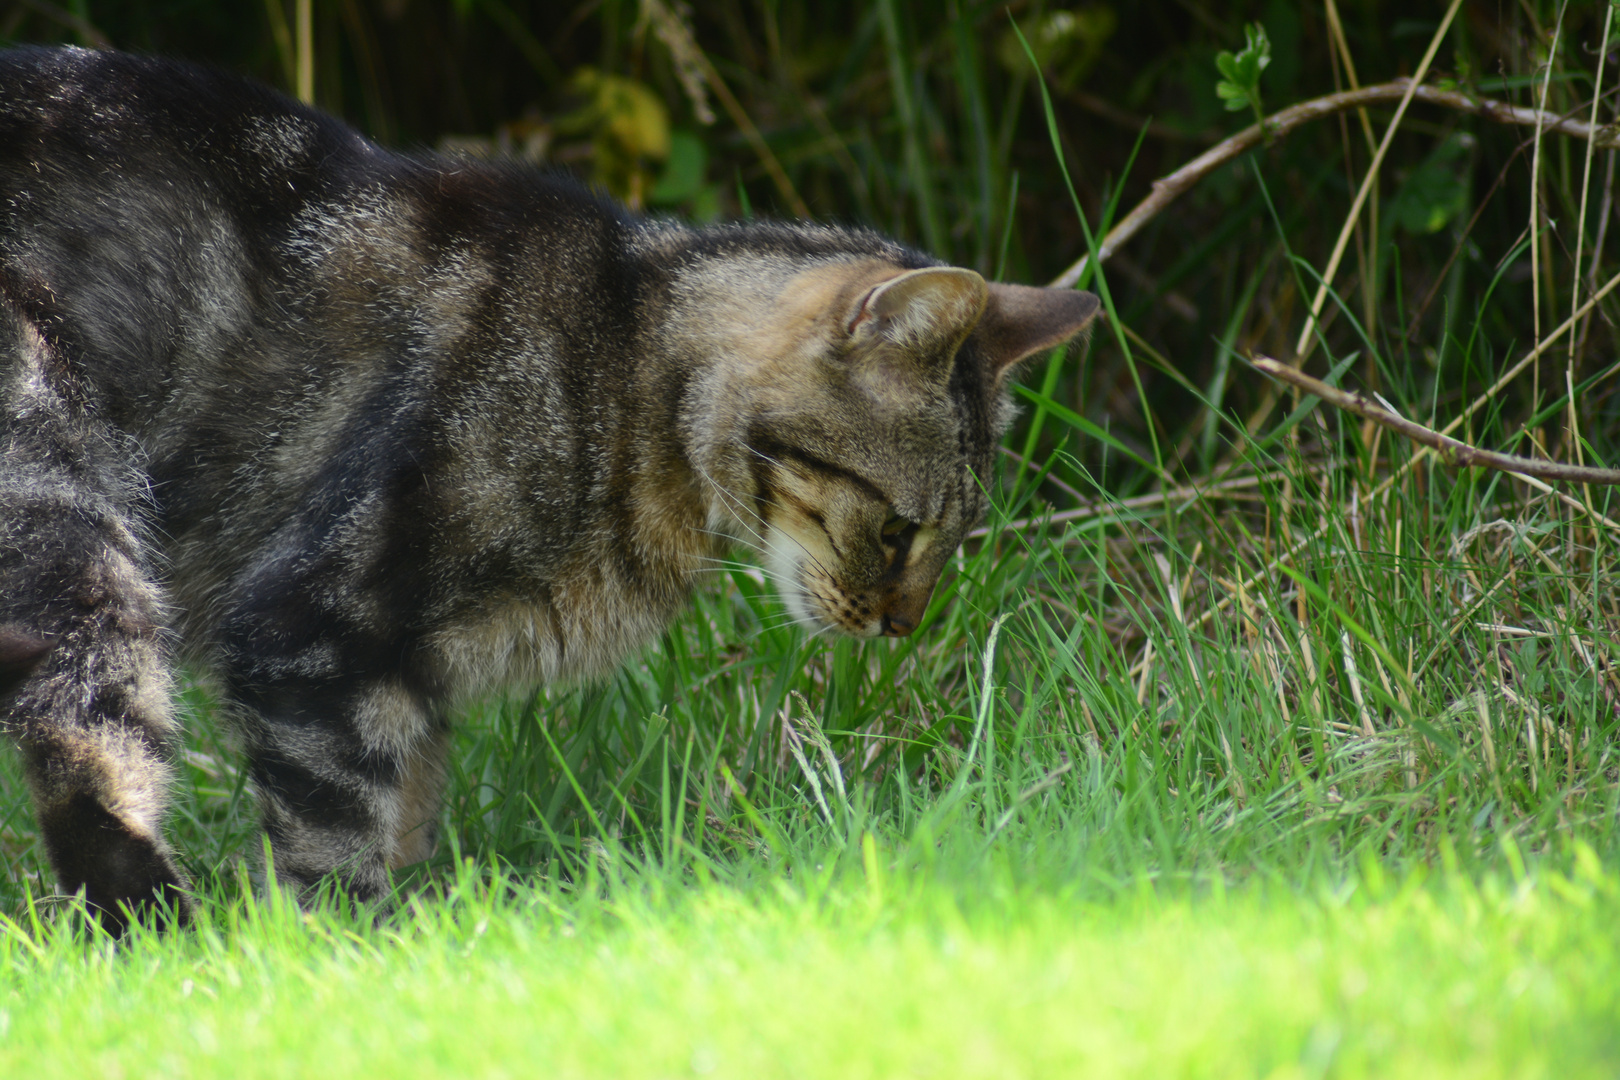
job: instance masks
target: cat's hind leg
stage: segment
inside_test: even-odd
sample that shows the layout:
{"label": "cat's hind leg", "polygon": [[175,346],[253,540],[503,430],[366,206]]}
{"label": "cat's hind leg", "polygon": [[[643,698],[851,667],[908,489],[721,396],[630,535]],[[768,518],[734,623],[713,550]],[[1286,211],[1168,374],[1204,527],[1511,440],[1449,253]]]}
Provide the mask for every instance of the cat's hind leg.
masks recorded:
{"label": "cat's hind leg", "polygon": [[391,678],[327,686],[324,693],[250,695],[254,708],[245,723],[251,772],[259,797],[276,880],[308,900],[333,884],[355,900],[382,900],[390,892],[390,871],[429,857],[435,846],[449,732],[443,720],[413,693]]}
{"label": "cat's hind leg", "polygon": [[0,298],[0,625],[6,628],[5,680],[11,687],[0,706],[0,725],[21,747],[44,844],[64,890],[83,893],[109,931],[122,933],[131,915],[147,921],[190,913],[186,884],[162,835],[177,742],[162,597],[141,528],[145,487],[133,441],[94,416],[81,400],[74,374],[29,321]]}

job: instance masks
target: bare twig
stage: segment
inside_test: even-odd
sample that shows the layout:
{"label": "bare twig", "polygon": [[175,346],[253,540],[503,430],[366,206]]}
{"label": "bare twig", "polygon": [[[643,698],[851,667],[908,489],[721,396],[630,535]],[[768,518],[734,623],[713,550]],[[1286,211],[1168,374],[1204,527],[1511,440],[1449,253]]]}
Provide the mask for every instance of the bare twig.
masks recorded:
{"label": "bare twig", "polygon": [[[1324,96],[1289,107],[1219,143],[1172,174],[1154,182],[1153,191],[1112,228],[1099,245],[1098,258],[1105,260],[1159,213],[1208,174],[1269,138],[1280,137],[1307,123],[1344,111],[1402,100],[1411,86],[1410,79],[1401,78],[1385,83]],[[1503,124],[1539,125],[1541,130],[1593,141],[1600,149],[1620,149],[1620,125],[1599,125],[1427,85],[1412,88],[1412,100],[1464,112]],[[1084,255],[1051,283],[1055,287],[1072,287],[1081,278],[1090,257]]]}
{"label": "bare twig", "polygon": [[[1064,524],[1103,516],[1112,513],[1146,509],[1173,503],[1185,506],[1203,500],[1250,498],[1249,491],[1264,483],[1282,478],[1283,472],[1239,476],[1207,483],[1182,486],[1124,499],[1081,499],[1082,505],[1077,508],[1013,520],[1001,525],[999,531],[1021,531],[1043,523]],[[980,526],[969,533],[967,539],[982,539],[992,534],[991,526]]]}
{"label": "bare twig", "polygon": [[1466,466],[1476,465],[1516,474],[1566,482],[1620,486],[1620,470],[1607,469],[1536,460],[1479,449],[1402,417],[1358,392],[1348,392],[1331,386],[1268,357],[1256,357],[1252,362],[1258,370],[1316,396],[1336,407],[1371,420],[1432,449],[1448,464]]}
{"label": "bare twig", "polygon": [[[1578,324],[1579,320],[1620,285],[1620,274],[1616,274],[1581,305],[1571,318],[1554,330],[1538,346],[1531,350],[1447,425],[1442,434],[1447,434],[1460,426],[1477,411],[1496,396],[1499,391]],[[1238,595],[1254,586],[1326,534],[1330,526],[1325,522],[1303,538],[1291,542],[1283,552],[1267,561],[1262,568],[1240,582]],[[1435,450],[1425,447],[1377,484],[1367,495],[1367,503],[1382,497]],[[1540,480],[1526,476],[1525,483],[1551,493],[1561,500],[1592,515],[1594,519],[1620,533],[1620,524],[1596,514],[1561,492],[1552,491]],[[1231,606],[1234,596],[1228,595],[1207,610],[1197,619],[1192,628],[1201,627]],[[1302,645],[1308,646],[1308,639],[1302,639]]]}

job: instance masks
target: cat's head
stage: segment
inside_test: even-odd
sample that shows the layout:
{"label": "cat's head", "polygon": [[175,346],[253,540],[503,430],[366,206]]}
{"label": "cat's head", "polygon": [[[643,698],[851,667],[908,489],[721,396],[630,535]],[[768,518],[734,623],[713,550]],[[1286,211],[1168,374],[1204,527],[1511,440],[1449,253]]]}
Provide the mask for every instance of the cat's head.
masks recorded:
{"label": "cat's head", "polygon": [[789,611],[803,627],[859,637],[902,636],[918,627],[946,561],[983,517],[996,448],[1013,416],[1007,385],[1022,362],[1083,332],[1098,312],[1098,300],[1091,293],[988,283],[972,270],[949,267],[907,268],[882,259],[856,259],[817,265],[762,288],[774,297],[765,305],[739,304],[738,315],[713,317],[733,325],[706,427],[710,434],[711,521],[757,549]]}

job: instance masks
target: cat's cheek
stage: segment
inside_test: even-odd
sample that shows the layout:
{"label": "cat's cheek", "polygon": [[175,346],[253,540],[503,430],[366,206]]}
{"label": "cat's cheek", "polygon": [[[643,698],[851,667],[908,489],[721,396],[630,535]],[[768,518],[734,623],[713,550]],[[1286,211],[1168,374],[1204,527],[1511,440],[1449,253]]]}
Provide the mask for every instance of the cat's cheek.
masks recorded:
{"label": "cat's cheek", "polygon": [[865,625],[855,623],[856,617],[870,615],[864,602],[851,599],[826,568],[837,561],[831,552],[815,548],[813,539],[776,525],[767,532],[763,556],[768,575],[774,588],[793,621],[809,634],[831,633],[860,638],[877,636],[881,631],[881,621],[875,617],[865,619]]}
{"label": "cat's cheek", "polygon": [[775,591],[795,623],[808,632],[814,633],[827,628],[827,623],[813,611],[813,601],[802,575],[804,571],[804,561],[798,553],[799,545],[779,530],[772,530],[768,533],[766,550],[762,553],[768,576]]}

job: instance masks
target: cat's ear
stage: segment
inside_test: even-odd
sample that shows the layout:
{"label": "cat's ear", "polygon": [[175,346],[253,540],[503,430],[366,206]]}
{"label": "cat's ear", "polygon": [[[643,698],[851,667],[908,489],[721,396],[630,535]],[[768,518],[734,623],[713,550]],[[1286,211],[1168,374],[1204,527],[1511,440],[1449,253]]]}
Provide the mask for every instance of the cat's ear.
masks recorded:
{"label": "cat's ear", "polygon": [[988,302],[979,325],[978,338],[986,353],[998,385],[1014,372],[1021,361],[1064,343],[1087,329],[1098,313],[1101,304],[1096,296],[1084,291],[995,283],[988,286]]}
{"label": "cat's ear", "polygon": [[938,357],[942,353],[947,367],[955,349],[977,323],[988,302],[989,288],[983,278],[974,271],[953,267],[935,267],[910,271],[885,281],[866,294],[851,317],[847,330],[858,340],[883,338],[918,356]]}

